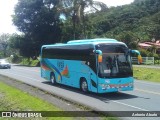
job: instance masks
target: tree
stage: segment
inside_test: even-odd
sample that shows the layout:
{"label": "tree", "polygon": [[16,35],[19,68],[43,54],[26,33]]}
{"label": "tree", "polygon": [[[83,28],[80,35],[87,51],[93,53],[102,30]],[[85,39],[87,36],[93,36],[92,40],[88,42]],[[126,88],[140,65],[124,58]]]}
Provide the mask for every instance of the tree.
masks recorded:
{"label": "tree", "polygon": [[128,32],[125,32],[121,33],[118,37],[118,39],[127,44],[128,47],[132,49],[136,49],[137,48],[137,44],[139,43],[136,42],[137,38],[132,32],[126,31]]}
{"label": "tree", "polygon": [[25,42],[24,39],[24,35],[12,34],[10,38],[9,39],[9,47],[11,51],[11,54],[14,55],[19,55],[21,51],[21,55],[23,53],[27,53],[27,51],[25,52],[22,51],[23,47],[25,50],[25,44],[22,43],[22,41]]}
{"label": "tree", "polygon": [[149,51],[153,54],[156,54],[157,50],[157,47],[154,45],[153,45],[147,50]]}
{"label": "tree", "polygon": [[19,30],[24,33],[24,36],[22,40],[21,38],[21,43],[25,45],[22,47],[20,47],[20,50],[22,54],[28,57],[33,57],[30,55],[38,56],[40,52],[40,47],[45,44],[52,44],[60,41],[61,37],[60,21],[58,12],[57,7],[59,4],[59,0],[19,0],[18,3],[15,8],[15,13],[13,16],[13,21],[14,25],[16,25]]}
{"label": "tree", "polygon": [[1,49],[3,53],[3,57],[8,57],[6,56],[7,54],[7,48],[9,44],[9,42],[10,34],[1,34],[0,37],[0,49]]}
{"label": "tree", "polygon": [[[107,9],[107,7],[104,3],[91,0],[61,0],[62,4],[64,5],[62,11],[66,11],[62,13],[66,16],[66,18],[71,20],[73,24],[73,39],[86,38],[87,36],[86,37],[87,20],[88,22],[87,15],[86,8],[91,8],[88,11],[88,13],[93,12],[105,10]],[[79,34],[80,33],[82,34]]]}

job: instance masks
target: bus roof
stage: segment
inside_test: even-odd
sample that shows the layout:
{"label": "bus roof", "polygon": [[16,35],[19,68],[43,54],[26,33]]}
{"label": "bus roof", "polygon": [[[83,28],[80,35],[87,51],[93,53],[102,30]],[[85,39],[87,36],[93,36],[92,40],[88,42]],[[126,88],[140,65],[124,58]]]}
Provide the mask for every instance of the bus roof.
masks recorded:
{"label": "bus roof", "polygon": [[112,43],[110,42],[119,42],[117,40],[108,38],[95,38],[97,39],[92,39],[78,40],[72,40],[67,42],[67,44],[71,44],[80,43],[95,43],[96,42],[97,43],[102,42],[106,42],[104,43],[108,42]]}
{"label": "bus roof", "polygon": [[72,45],[76,45],[89,44],[96,45],[94,44],[105,43],[118,43],[125,44],[122,42],[120,42],[114,39],[108,38],[97,38],[95,39],[89,39],[77,40],[73,40],[69,41],[66,43],[60,43],[47,45],[43,45],[42,47],[46,47],[57,46],[61,46]]}

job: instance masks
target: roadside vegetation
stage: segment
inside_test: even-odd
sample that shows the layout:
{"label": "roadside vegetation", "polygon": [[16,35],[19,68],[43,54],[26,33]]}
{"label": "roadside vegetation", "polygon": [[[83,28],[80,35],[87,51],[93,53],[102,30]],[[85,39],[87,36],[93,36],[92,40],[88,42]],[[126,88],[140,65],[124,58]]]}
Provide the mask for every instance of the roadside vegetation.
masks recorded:
{"label": "roadside vegetation", "polygon": [[[138,43],[148,41],[155,40],[155,42],[160,39],[160,27],[159,23],[160,15],[160,0],[134,0],[134,2],[128,5],[113,7],[108,8],[106,4],[92,0],[75,0],[73,3],[73,0],[60,0],[56,2],[53,0],[42,0],[44,1],[36,0],[29,0],[31,1],[20,0],[15,7],[14,14],[12,15],[13,19],[13,23],[22,34],[0,34],[0,58],[4,58],[8,57],[12,55],[14,56],[18,55],[27,58],[39,57],[41,46],[45,44],[65,43],[69,40],[87,39],[94,38],[114,38],[118,40],[126,43],[130,49],[138,49]],[[149,57],[152,56],[159,58],[156,53],[157,49],[156,46],[146,50],[152,53],[146,55]],[[86,12],[86,9],[89,5],[92,9]]]}
{"label": "roadside vegetation", "polygon": [[[160,39],[160,26],[159,22],[160,16],[160,0],[134,0],[134,2],[128,5],[113,7],[108,8],[106,4],[92,0],[75,0],[73,4],[73,0],[63,0],[55,2],[54,0],[33,0],[29,1],[21,0],[16,4],[14,11],[13,19],[13,23],[22,34],[0,34],[0,58],[6,58],[12,56],[12,62],[24,65],[31,66],[38,66],[39,64],[38,57],[40,53],[41,46],[45,44],[65,43],[69,40],[87,39],[94,38],[114,38],[127,44],[130,49],[139,49],[143,57],[155,57],[156,63],[160,63],[160,54],[157,54],[158,47],[154,46],[146,50],[138,48],[138,43],[142,42],[155,40],[155,42]],[[86,9],[89,5],[92,8],[86,13]]]}
{"label": "roadside vegetation", "polygon": [[31,58],[27,59],[28,58],[23,58],[21,62],[18,64],[26,66],[30,66],[34,67],[35,66],[39,66],[39,60],[37,59],[35,60]]}
{"label": "roadside vegetation", "polygon": [[[10,86],[0,81],[0,111],[59,111],[63,111],[63,110],[46,101],[39,98],[31,95],[26,92],[24,92],[16,88]],[[73,117],[63,117],[62,112],[59,112],[59,116],[61,116],[62,115],[62,117],[48,117],[38,118],[36,119],[45,120],[66,120],[77,119]],[[118,118],[116,117],[99,117],[100,119],[105,120],[118,120]],[[76,118],[79,119],[85,120],[87,118],[80,117]],[[57,112],[55,113],[58,114]],[[8,117],[7,119],[9,119]],[[17,119],[16,117],[15,119]]]}
{"label": "roadside vegetation", "polygon": [[33,58],[29,57],[31,58],[22,57],[24,56],[15,55],[12,57],[7,58],[9,62],[21,65],[33,67],[37,67],[41,64],[40,63],[39,57]]}
{"label": "roadside vegetation", "polygon": [[[21,91],[17,89],[7,85],[1,82],[0,83],[0,111],[63,111],[52,104],[49,103],[36,97],[32,96],[27,93]],[[73,118],[65,117],[56,117],[54,118],[46,118],[50,120],[52,119],[57,120],[55,119],[69,120]],[[44,119],[46,119],[45,117]]]}
{"label": "roadside vegetation", "polygon": [[139,67],[133,67],[133,71],[134,77],[135,78],[139,80],[142,80],[154,82],[160,82],[160,69],[153,68]]}
{"label": "roadside vegetation", "polygon": [[[83,39],[107,37],[114,38],[126,43],[130,49],[138,49],[138,42],[151,41],[154,37],[155,41],[160,39],[160,0],[136,0],[131,4],[117,7],[113,7],[109,8],[104,3],[98,3],[93,0],[75,0],[73,5],[73,0],[60,0],[56,2],[53,0],[33,0],[27,1],[23,0],[19,1],[15,8],[13,16],[13,23],[22,34],[0,34],[0,58],[6,58],[8,57],[11,62],[16,63],[23,65],[30,66],[39,66],[39,62],[38,58],[40,51],[41,46],[45,44],[64,43],[69,40],[76,39],[74,40]],[[54,110],[61,110],[46,102],[21,91],[14,88],[6,85],[0,82],[0,110],[39,110],[43,111]],[[146,68],[134,67],[134,77],[139,80],[143,80],[156,82],[160,82],[160,78],[159,69]],[[153,46],[154,47],[146,50],[140,50],[143,56],[149,57],[154,56],[158,64],[160,63],[160,55],[156,54],[157,47]],[[98,7],[99,10],[88,11],[88,13],[85,13],[85,9],[88,5],[94,8]],[[60,18],[63,14],[64,19]],[[69,118],[63,118],[66,119],[71,119]]]}

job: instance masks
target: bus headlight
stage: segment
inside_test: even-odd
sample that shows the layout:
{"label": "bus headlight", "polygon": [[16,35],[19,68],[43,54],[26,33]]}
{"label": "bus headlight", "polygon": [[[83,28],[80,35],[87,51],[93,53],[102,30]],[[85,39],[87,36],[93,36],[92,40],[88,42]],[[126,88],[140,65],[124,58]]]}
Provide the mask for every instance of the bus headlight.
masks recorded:
{"label": "bus headlight", "polygon": [[106,89],[110,89],[110,86],[106,84],[99,84],[103,90]]}
{"label": "bus headlight", "polygon": [[130,82],[129,85],[129,87],[133,87],[134,86],[133,82]]}
{"label": "bus headlight", "polygon": [[106,84],[99,84],[102,89],[106,89]]}

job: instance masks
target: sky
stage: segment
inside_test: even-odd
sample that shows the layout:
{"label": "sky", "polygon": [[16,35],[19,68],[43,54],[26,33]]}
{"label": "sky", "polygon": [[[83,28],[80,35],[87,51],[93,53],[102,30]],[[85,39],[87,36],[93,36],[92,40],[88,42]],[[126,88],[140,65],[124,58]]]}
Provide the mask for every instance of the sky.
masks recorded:
{"label": "sky", "polygon": [[[14,26],[12,22],[12,18],[11,15],[14,14],[14,7],[18,1],[19,0],[0,0],[0,34],[6,33],[10,33],[11,34],[17,32],[18,32],[18,31],[15,26]],[[126,4],[129,4],[135,0],[96,0],[94,1],[99,1],[104,3],[107,4],[108,7],[114,6],[118,6]]]}

